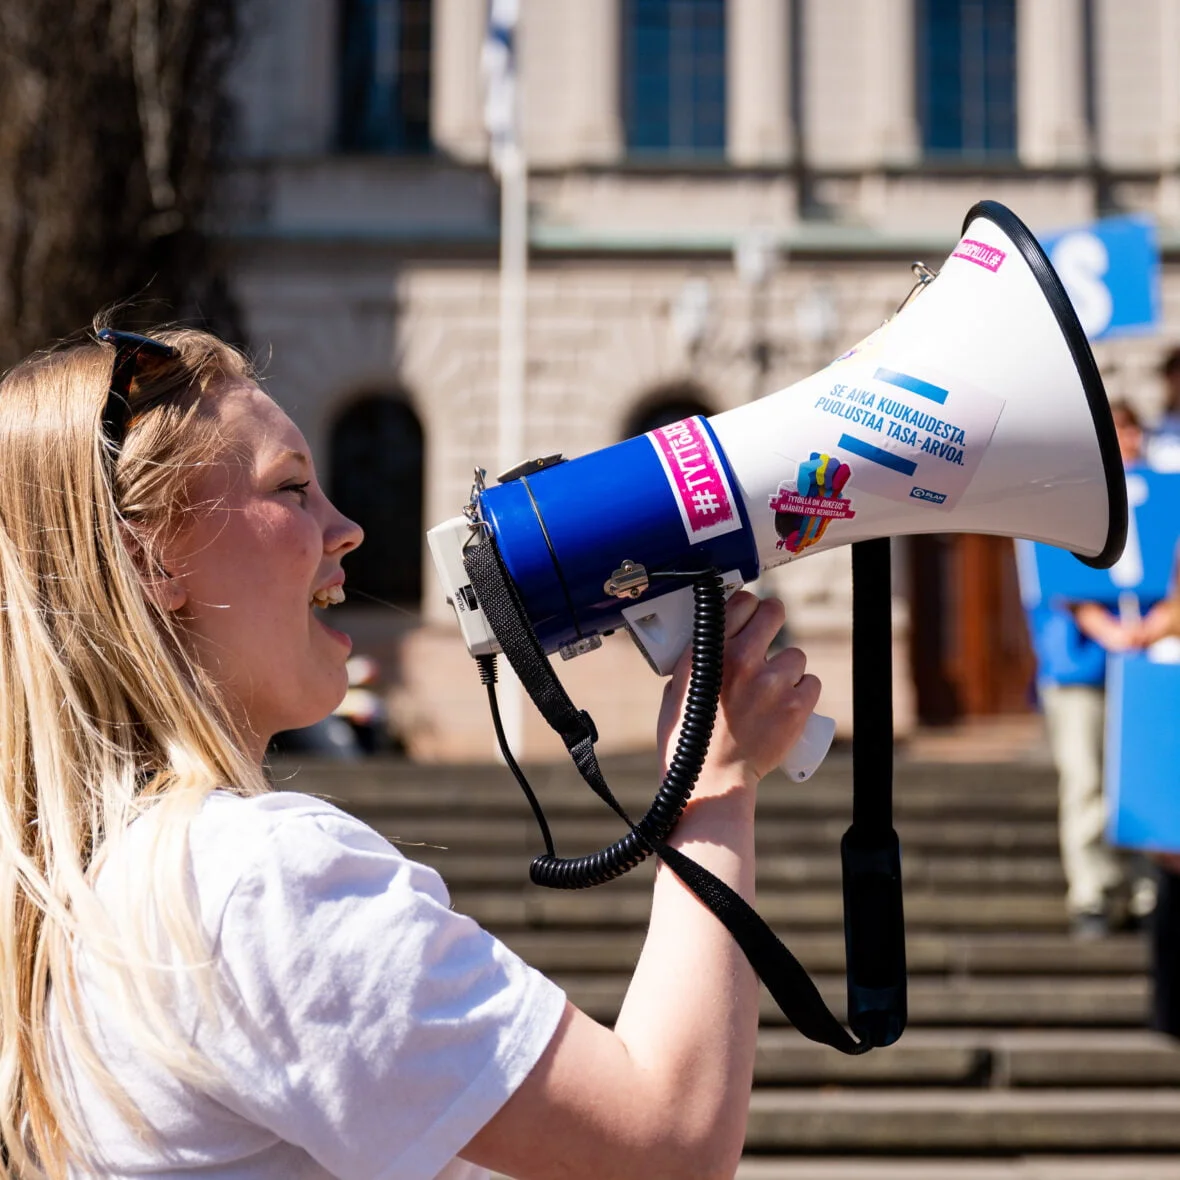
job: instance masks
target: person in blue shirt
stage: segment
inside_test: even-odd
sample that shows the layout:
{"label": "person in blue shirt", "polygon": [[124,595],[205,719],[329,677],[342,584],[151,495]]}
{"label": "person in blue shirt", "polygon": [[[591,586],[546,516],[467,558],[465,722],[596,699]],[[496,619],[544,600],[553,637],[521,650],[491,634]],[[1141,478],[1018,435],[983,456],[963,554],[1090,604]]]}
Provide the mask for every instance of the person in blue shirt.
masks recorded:
{"label": "person in blue shirt", "polygon": [[[1133,859],[1107,845],[1105,835],[1107,813],[1103,785],[1103,737],[1105,721],[1106,654],[1140,646],[1140,619],[1123,619],[1101,602],[1046,601],[1031,609],[1029,619],[1038,668],[1038,686],[1052,754],[1059,778],[1059,835],[1071,928],[1078,938],[1095,938],[1145,919],[1155,904],[1154,884]],[[1128,404],[1116,403],[1111,407],[1124,465],[1130,466],[1142,461],[1144,437],[1139,420]]]}

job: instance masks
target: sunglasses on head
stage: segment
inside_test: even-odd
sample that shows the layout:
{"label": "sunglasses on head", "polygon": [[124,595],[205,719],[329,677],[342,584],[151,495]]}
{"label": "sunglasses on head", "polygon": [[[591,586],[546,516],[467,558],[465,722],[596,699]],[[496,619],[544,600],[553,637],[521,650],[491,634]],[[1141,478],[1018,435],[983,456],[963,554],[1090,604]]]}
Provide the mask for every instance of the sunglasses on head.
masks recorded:
{"label": "sunglasses on head", "polygon": [[116,455],[123,442],[132,413],[131,401],[141,380],[154,374],[168,362],[179,356],[179,350],[170,345],[139,334],[102,327],[97,334],[98,341],[115,347],[115,357],[110,386],[102,415],[102,429]]}

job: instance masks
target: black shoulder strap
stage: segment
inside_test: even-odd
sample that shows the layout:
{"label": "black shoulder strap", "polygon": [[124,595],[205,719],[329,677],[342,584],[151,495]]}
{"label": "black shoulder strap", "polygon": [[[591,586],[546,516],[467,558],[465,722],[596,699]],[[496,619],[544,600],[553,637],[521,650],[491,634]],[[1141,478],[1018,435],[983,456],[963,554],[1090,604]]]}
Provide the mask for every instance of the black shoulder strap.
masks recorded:
{"label": "black shoulder strap", "polygon": [[[521,682],[551,727],[559,734],[584,780],[625,821],[644,846],[650,847],[727,928],[784,1014],[804,1036],[849,1054],[860,1054],[879,1044],[890,1044],[900,1033],[900,1024],[889,1040],[880,1040],[882,1023],[875,1014],[883,995],[869,984],[877,982],[874,949],[869,943],[881,933],[872,929],[872,919],[881,912],[880,906],[860,900],[876,894],[881,864],[874,816],[858,831],[855,820],[843,844],[846,910],[848,914],[851,870],[853,911],[868,920],[871,938],[861,934],[865,921],[845,926],[849,958],[850,1023],[860,1039],[854,1040],[830,1011],[804,968],[747,902],[711,872],[649,833],[640,832],[617,802],[603,776],[593,747],[598,735],[588,714],[575,708],[551,668],[493,538],[468,548],[464,561],[472,587],[492,631]],[[854,990],[852,957],[866,962]],[[897,873],[897,904],[900,908],[900,877]],[[879,660],[880,643],[876,645],[873,658]],[[895,849],[897,840],[886,823]],[[896,1008],[896,994],[887,997]],[[904,1005],[904,977],[900,994]]]}
{"label": "black shoulder strap", "polygon": [[907,1020],[907,984],[900,847],[892,822],[893,751],[891,589],[891,543],[888,537],[853,543],[853,822],[841,841],[849,1023],[861,1035],[877,1045],[890,1045],[900,1037]]}

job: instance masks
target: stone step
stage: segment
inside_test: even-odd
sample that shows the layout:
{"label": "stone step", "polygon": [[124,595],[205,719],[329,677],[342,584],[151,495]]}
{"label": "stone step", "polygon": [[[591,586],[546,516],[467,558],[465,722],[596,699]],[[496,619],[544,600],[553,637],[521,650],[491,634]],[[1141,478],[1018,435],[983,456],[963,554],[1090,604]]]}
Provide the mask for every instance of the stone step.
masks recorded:
{"label": "stone step", "polygon": [[753,1153],[930,1154],[1061,1152],[1180,1152],[1180,1089],[1119,1090],[1115,1089],[1030,1091],[927,1089],[874,1091],[835,1088],[823,1091],[756,1088],[751,1099],[747,1149]]}
{"label": "stone step", "polygon": [[1129,1156],[1029,1156],[1003,1160],[953,1158],[896,1160],[892,1159],[763,1158],[747,1155],[738,1169],[734,1180],[1178,1180],[1180,1169],[1174,1156],[1133,1155]]}
{"label": "stone step", "polygon": [[[909,980],[908,997],[910,1025],[955,1026],[998,1025],[1024,1027],[1088,1026],[1094,1028],[1143,1027],[1147,1017],[1149,988],[1146,978],[1093,976],[1081,978],[996,976],[972,979],[959,977],[920,977]],[[603,1023],[614,1022],[628,983],[628,975],[594,975],[554,972],[552,978],[565,989],[572,1002]],[[843,975],[816,974],[812,976],[826,1003],[838,1016],[844,1012],[846,983]],[[762,1021],[768,1026],[783,1025],[786,1019],[764,990],[760,1007]]]}
{"label": "stone step", "polygon": [[985,1031],[946,1031],[921,1028],[907,1030],[896,1044],[854,1058],[808,1040],[791,1028],[763,1027],[759,1033],[755,1070],[756,1086],[923,1086],[984,1087],[989,1083],[993,1060]]}
{"label": "stone step", "polygon": [[[490,784],[508,784],[518,789],[509,771],[489,754],[487,762],[423,763],[388,755],[342,764],[305,755],[282,755],[271,761],[271,775],[278,786],[303,792],[310,783],[317,789],[331,789],[347,778],[349,789],[359,795],[378,791],[390,782],[420,782],[484,789]],[[927,788],[948,792],[1002,793],[1055,792],[1058,776],[1049,762],[925,762],[898,756],[893,760],[893,777],[899,790]],[[604,758],[600,764],[612,790],[657,781],[658,763],[649,753]],[[849,749],[834,749],[806,784],[790,784],[772,774],[766,781],[793,792],[826,785],[847,786],[852,782],[852,757]],[[586,789],[572,762],[560,757],[547,762],[524,762],[523,770],[536,792],[555,791],[571,786]]]}
{"label": "stone step", "polygon": [[995,1039],[992,1046],[996,1062],[995,1083],[1013,1087],[1108,1086],[1180,1086],[1180,1041],[1144,1030],[1114,1032],[1077,1030],[1068,1031],[1040,1030],[1024,1032],[1005,1032]]}
{"label": "stone step", "polygon": [[894,1046],[853,1058],[808,1041],[792,1029],[767,1027],[760,1030],[755,1083],[774,1086],[943,1086],[989,1088],[1048,1087],[1147,1087],[1180,1086],[1180,1045],[1162,1035],[1136,1029],[1115,1032],[1078,1029],[1065,1031],[910,1028]]}
{"label": "stone step", "polygon": [[[895,765],[918,774],[935,772],[941,774],[962,769],[965,775],[986,776],[998,769],[1052,776],[1048,760],[940,760],[910,755],[908,745],[898,741],[895,752]],[[490,750],[488,762],[414,763],[403,755],[384,753],[354,764],[361,769],[373,767],[423,767],[477,774],[494,760]],[[659,764],[652,750],[635,750],[612,753],[601,759],[602,766],[616,774],[647,773]],[[821,774],[850,770],[852,763],[851,742],[837,737],[820,769]],[[306,753],[285,753],[275,756],[274,763],[279,766],[303,766],[329,773],[341,763],[328,759],[318,759]],[[572,774],[563,757],[550,760],[526,761],[522,765],[529,772],[552,766],[557,772]],[[497,760],[495,766],[503,770]]]}
{"label": "stone step", "polygon": [[[735,1174],[735,1180],[1180,1180],[1176,1159],[1166,1156],[1079,1157],[1032,1156],[1009,1160],[931,1159],[898,1161],[894,1159],[762,1158],[746,1155]],[[498,1174],[494,1180],[512,1180]]]}
{"label": "stone step", "polygon": [[[304,790],[309,783],[318,790],[346,789],[358,799],[377,798],[390,783],[484,792],[506,786],[510,793],[521,791],[514,777],[500,761],[457,764],[427,764],[391,757],[380,757],[346,764],[343,771],[339,762],[284,758],[272,763],[272,779],[280,788]],[[893,773],[897,793],[930,791],[945,795],[1054,795],[1058,777],[1050,764],[922,763],[894,759]],[[809,781],[797,784],[773,773],[766,778],[769,798],[788,798],[834,790],[850,790],[854,776],[851,758],[828,757]],[[564,792],[589,794],[589,789],[571,762],[563,758],[549,762],[525,764],[522,768],[533,789],[541,796]],[[616,795],[633,790],[649,791],[659,780],[659,770],[654,758],[632,762],[610,758],[601,761],[603,773]]]}
{"label": "stone step", "polygon": [[[480,814],[476,808],[465,805],[444,814],[361,817],[412,857],[414,847],[431,846],[459,851],[497,852],[516,851],[531,857],[544,849],[530,814],[511,817]],[[1051,856],[1059,849],[1056,821],[1031,819],[1026,821],[981,818],[956,820],[916,819],[899,821],[897,825],[904,856],[916,852],[944,855],[989,854]],[[839,818],[760,819],[757,830],[759,851],[761,855],[816,850],[834,852],[850,823],[851,811]],[[627,832],[620,820],[612,817],[587,817],[575,820],[567,818],[552,825],[560,856],[584,855],[614,842]]]}
{"label": "stone step", "polygon": [[[351,811],[367,819],[371,816],[432,814],[459,806],[478,808],[481,813],[513,816],[528,806],[517,783],[498,777],[483,784],[391,778],[387,782],[340,785],[324,784],[325,790],[313,789],[308,779],[300,775],[289,788],[333,797]],[[895,814],[900,818],[940,816],[961,817],[1054,818],[1056,811],[1056,791],[1039,789],[998,793],[954,786],[941,787],[898,784],[894,800]],[[759,793],[759,814],[764,817],[793,818],[847,814],[852,798],[850,782],[814,781],[777,790],[774,783]],[[584,782],[547,785],[532,784],[545,813],[554,818],[605,814],[605,806]],[[659,783],[652,781],[611,783],[613,795],[628,812],[638,817],[651,805]]]}
{"label": "stone step", "polygon": [[[1061,934],[1000,935],[983,933],[969,934],[912,931],[907,934],[907,964],[911,976],[936,974],[981,975],[1137,975],[1148,969],[1147,945],[1141,936],[1121,935],[1095,941],[1078,941]],[[643,930],[600,931],[555,929],[506,931],[503,939],[529,963],[546,972],[562,971],[582,973],[631,971],[637,959],[643,942]],[[845,951],[842,933],[781,930],[781,935],[795,954],[812,971],[838,973],[844,971]]]}
{"label": "stone step", "polygon": [[[588,927],[610,929],[646,926],[650,909],[649,893],[614,883],[596,889],[572,892],[545,890],[524,882],[518,890],[457,888],[450,891],[453,906],[496,933],[531,927]],[[905,896],[905,918],[908,931],[932,930],[963,931],[985,930],[1062,932],[1068,922],[1063,898],[1056,894],[989,891],[973,893],[911,889]],[[843,896],[836,888],[777,890],[759,895],[758,912],[775,928],[808,929],[843,927]]]}
{"label": "stone step", "polygon": [[[995,886],[1064,894],[1065,886],[1060,860],[1056,854],[1015,858],[1005,855],[940,856],[935,853],[907,850],[903,857],[903,879],[908,888],[918,886],[991,887]],[[464,886],[493,886],[519,884],[528,875],[529,858],[517,850],[484,853],[475,850],[439,849],[431,846],[412,849],[413,858],[436,868],[453,888]],[[838,885],[841,880],[841,866],[837,850],[826,852],[773,853],[758,857],[758,887],[763,891],[783,885]],[[650,889],[651,874],[645,865],[621,878],[617,887],[629,885]]]}

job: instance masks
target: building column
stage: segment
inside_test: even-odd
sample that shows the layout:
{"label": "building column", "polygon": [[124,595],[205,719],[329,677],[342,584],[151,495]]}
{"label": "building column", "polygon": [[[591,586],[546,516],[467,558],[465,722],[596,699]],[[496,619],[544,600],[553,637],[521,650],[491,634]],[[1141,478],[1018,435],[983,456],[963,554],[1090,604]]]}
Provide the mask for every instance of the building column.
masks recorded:
{"label": "building column", "polygon": [[568,0],[564,6],[566,77],[566,116],[568,120],[568,156],[571,163],[611,163],[621,158],[623,144],[620,89],[620,59],[621,55],[620,0]]}
{"label": "building column", "polygon": [[1086,163],[1092,151],[1086,117],[1086,78],[1083,5],[1074,0],[1017,0],[1017,118],[1018,152],[1021,163],[1029,167],[1077,166]]}
{"label": "building column", "polygon": [[793,148],[790,102],[791,75],[790,0],[728,0],[726,38],[727,157],[731,163],[741,166],[781,165],[791,160]]}
{"label": "building column", "polygon": [[1180,73],[1177,69],[1176,48],[1180,43],[1180,0],[1159,0],[1161,9],[1160,20],[1161,25],[1159,66],[1161,91],[1160,166],[1170,172],[1180,167]]}
{"label": "building column", "polygon": [[483,103],[480,61],[486,22],[486,6],[473,0],[433,0],[431,131],[433,143],[438,149],[466,162],[482,162],[487,157],[487,138],[483,123]]}
{"label": "building column", "polygon": [[1094,16],[1093,38],[1095,99],[1097,111],[1097,157],[1110,170],[1153,170],[1164,164],[1164,146],[1171,135],[1168,124],[1175,128],[1176,113],[1168,111],[1165,99],[1172,85],[1174,49],[1164,38],[1174,33],[1176,0],[1140,0],[1131,6],[1123,0],[1093,0]]}
{"label": "building column", "polygon": [[818,168],[852,168],[873,169],[912,162],[919,157],[918,138],[914,109],[914,48],[913,0],[804,0],[802,27],[805,66],[803,112],[806,129],[805,142],[810,164]]}
{"label": "building column", "polygon": [[[1161,221],[1172,226],[1180,225],[1180,77],[1174,66],[1174,55],[1165,49],[1161,56],[1161,76],[1160,177],[1155,212]],[[1180,37],[1180,0],[1160,0],[1162,9],[1161,18],[1162,29],[1161,44],[1166,47],[1176,46]]]}
{"label": "building column", "polygon": [[914,0],[864,0],[863,8],[865,79],[865,119],[868,126],[870,161],[888,166],[915,163],[920,157],[920,137],[917,124],[915,97],[915,45]]}

